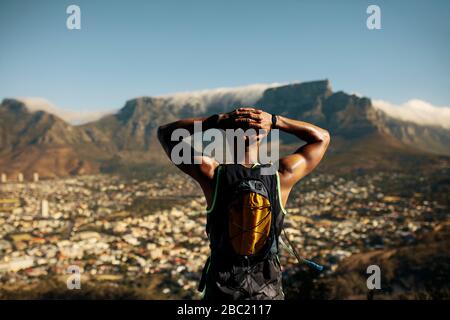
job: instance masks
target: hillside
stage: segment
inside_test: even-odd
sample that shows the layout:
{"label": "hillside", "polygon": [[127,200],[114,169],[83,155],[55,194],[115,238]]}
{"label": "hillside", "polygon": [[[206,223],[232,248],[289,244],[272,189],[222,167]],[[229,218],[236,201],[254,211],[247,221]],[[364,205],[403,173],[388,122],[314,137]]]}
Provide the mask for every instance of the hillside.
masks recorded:
{"label": "hillside", "polygon": [[354,255],[343,261],[334,275],[322,283],[329,287],[329,299],[366,299],[368,292],[366,285],[367,275],[365,271],[368,265],[375,264],[380,266],[382,278],[380,291],[375,292],[373,298],[378,299],[448,299],[450,295],[450,277],[447,269],[450,262],[450,224],[443,223],[421,239],[414,245],[396,248],[377,250]]}

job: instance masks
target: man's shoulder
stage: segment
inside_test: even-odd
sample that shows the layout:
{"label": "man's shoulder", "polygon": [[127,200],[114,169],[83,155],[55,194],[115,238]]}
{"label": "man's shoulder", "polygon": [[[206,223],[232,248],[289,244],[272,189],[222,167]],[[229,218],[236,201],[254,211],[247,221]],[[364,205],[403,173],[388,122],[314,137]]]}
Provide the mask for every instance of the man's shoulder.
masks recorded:
{"label": "man's shoulder", "polygon": [[218,161],[217,162],[214,158],[206,157],[202,157],[202,162],[199,166],[200,175],[202,179],[212,180],[214,179],[214,175],[216,170],[219,166],[220,165]]}

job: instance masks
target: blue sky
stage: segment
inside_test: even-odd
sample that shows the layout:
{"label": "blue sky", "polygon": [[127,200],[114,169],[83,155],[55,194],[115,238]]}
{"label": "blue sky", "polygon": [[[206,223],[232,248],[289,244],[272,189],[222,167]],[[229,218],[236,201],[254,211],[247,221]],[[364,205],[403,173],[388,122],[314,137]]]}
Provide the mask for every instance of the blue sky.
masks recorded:
{"label": "blue sky", "polygon": [[[232,87],[256,83],[306,81],[327,78],[331,80],[334,89],[357,93],[398,104],[413,98],[422,99],[435,105],[450,106],[450,1],[363,0],[329,1],[250,1],[221,0],[107,1],[94,0],[48,1],[0,0],[0,97],[44,97],[58,106],[75,111],[110,110],[122,107],[125,101],[133,97],[220,87]],[[369,31],[366,27],[366,9],[369,4],[378,4],[381,8],[382,30]],[[81,7],[81,30],[69,31],[66,27],[66,7],[74,3]]]}

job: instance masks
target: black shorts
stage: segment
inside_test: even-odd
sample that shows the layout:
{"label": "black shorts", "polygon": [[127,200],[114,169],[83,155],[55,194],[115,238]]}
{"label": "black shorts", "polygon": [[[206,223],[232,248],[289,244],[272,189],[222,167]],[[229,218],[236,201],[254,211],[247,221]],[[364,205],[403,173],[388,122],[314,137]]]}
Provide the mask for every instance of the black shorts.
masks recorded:
{"label": "black shorts", "polygon": [[206,276],[205,283],[204,300],[222,301],[233,300],[284,300],[284,295],[282,285],[282,278],[281,267],[277,258],[273,256],[250,266],[245,266],[237,265],[225,262],[212,262],[207,273],[202,276]]}

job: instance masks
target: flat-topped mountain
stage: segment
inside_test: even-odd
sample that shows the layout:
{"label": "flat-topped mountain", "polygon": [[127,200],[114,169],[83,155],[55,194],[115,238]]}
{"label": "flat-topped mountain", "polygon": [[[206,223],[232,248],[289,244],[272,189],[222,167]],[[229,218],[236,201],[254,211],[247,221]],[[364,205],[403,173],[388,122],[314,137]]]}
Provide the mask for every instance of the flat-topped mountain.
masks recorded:
{"label": "flat-topped mountain", "polygon": [[[0,105],[0,171],[12,175],[22,172],[28,175],[38,171],[41,176],[61,176],[92,173],[103,171],[112,172],[115,168],[136,165],[148,166],[155,164],[167,163],[156,137],[156,130],[159,125],[184,117],[206,115],[219,112],[228,112],[240,106],[253,105],[269,112],[311,122],[328,129],[332,136],[332,146],[323,167],[347,167],[351,170],[360,168],[374,168],[373,157],[380,163],[386,156],[400,159],[440,159],[439,155],[450,155],[450,130],[438,126],[422,125],[397,119],[374,107],[370,99],[343,92],[333,92],[329,80],[282,85],[255,85],[242,88],[209,90],[158,97],[141,97],[127,101],[124,107],[114,114],[108,115],[96,121],[81,125],[72,125],[54,115],[44,111],[31,111],[24,102],[13,99],[5,99]],[[283,136],[284,143],[289,144],[294,139]]]}

